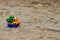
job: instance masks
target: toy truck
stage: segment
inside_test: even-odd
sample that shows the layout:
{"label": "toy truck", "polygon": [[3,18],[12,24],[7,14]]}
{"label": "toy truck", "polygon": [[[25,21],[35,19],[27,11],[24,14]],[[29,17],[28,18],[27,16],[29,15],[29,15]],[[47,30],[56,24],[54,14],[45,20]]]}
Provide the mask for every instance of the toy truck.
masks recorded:
{"label": "toy truck", "polygon": [[5,20],[9,23],[7,25],[10,29],[12,27],[17,28],[18,27],[20,23],[16,17],[12,16],[11,16]]}

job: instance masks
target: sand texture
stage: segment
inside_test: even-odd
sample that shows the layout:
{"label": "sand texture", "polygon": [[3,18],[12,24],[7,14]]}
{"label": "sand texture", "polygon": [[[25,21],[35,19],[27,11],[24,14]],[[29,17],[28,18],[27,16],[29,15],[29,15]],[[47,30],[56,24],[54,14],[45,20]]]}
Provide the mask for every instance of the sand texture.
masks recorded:
{"label": "sand texture", "polygon": [[[0,0],[0,40],[60,40],[60,0]],[[18,19],[21,23],[19,27],[17,28],[8,28],[7,25],[6,18],[10,16],[12,16],[12,15],[18,18]]]}

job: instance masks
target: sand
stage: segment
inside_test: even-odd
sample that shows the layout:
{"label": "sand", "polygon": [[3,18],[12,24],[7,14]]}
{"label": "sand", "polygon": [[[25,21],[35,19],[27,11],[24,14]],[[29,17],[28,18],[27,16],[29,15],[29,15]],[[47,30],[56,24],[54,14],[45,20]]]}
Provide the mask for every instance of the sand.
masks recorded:
{"label": "sand", "polygon": [[[60,40],[60,0],[0,0],[0,40]],[[8,16],[12,16],[12,15],[18,18],[18,19],[21,23],[19,27],[17,28],[8,28],[7,25],[6,18],[10,17]]]}

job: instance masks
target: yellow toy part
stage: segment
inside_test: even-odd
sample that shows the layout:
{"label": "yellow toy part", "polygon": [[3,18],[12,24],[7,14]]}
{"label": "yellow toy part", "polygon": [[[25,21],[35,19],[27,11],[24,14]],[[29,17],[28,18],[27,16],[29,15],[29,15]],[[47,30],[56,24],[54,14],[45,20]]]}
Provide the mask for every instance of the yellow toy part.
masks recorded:
{"label": "yellow toy part", "polygon": [[10,24],[15,24],[13,23],[17,24],[21,24],[20,23],[16,17],[14,17],[13,22]]}

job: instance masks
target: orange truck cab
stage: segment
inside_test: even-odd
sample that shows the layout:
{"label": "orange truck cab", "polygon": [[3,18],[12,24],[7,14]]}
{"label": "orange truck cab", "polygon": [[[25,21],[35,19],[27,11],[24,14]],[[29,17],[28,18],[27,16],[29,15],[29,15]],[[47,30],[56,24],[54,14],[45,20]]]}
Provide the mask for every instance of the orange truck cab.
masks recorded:
{"label": "orange truck cab", "polygon": [[16,17],[14,17],[13,22],[10,24],[20,24],[20,23]]}

